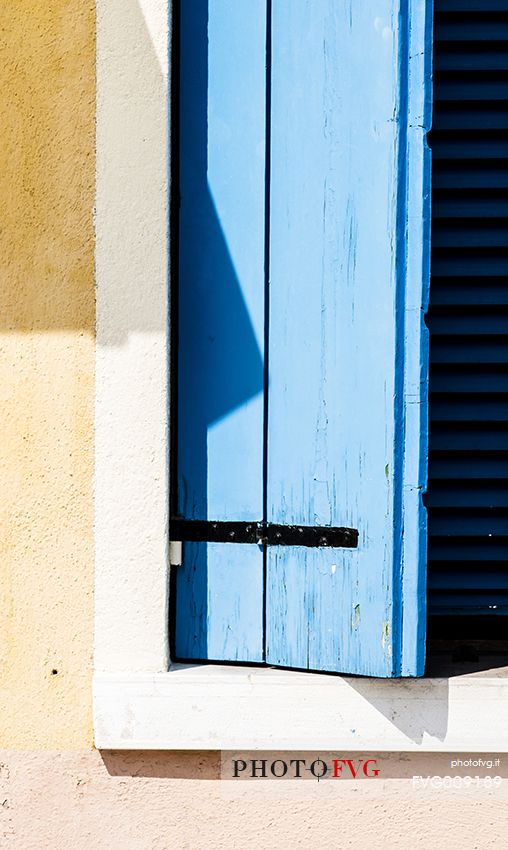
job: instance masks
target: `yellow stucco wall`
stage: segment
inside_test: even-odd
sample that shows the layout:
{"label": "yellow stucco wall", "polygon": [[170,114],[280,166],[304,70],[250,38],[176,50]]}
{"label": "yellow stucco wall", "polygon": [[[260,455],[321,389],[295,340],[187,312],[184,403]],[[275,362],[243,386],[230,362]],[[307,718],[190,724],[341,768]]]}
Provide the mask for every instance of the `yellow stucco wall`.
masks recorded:
{"label": "yellow stucco wall", "polygon": [[2,488],[0,583],[0,745],[15,748],[77,748],[91,744],[92,575],[93,571],[92,500],[94,345],[93,205],[94,201],[95,13],[93,0],[9,0],[0,6],[1,75],[0,84],[0,358],[2,437],[0,441]]}

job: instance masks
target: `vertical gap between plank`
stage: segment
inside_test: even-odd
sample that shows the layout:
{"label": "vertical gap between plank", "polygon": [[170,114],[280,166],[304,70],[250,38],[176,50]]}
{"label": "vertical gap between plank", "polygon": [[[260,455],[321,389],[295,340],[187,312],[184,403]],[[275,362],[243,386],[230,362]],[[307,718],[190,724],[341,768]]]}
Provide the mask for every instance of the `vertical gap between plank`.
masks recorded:
{"label": "vertical gap between plank", "polygon": [[[271,84],[272,42],[272,0],[267,0],[266,15],[266,65],[265,88],[265,213],[264,246],[264,400],[263,435],[263,522],[268,522],[268,424],[269,402],[269,354],[270,284],[270,204],[271,172]],[[267,547],[266,542],[263,546],[263,660],[266,661],[267,586]]]}

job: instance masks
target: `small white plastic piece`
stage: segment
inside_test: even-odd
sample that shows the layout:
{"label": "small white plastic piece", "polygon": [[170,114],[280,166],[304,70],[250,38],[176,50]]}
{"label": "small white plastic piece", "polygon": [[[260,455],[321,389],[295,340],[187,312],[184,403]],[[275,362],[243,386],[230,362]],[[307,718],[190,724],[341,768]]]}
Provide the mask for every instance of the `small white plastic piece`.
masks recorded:
{"label": "small white plastic piece", "polygon": [[180,566],[182,563],[182,541],[170,541],[170,566]]}

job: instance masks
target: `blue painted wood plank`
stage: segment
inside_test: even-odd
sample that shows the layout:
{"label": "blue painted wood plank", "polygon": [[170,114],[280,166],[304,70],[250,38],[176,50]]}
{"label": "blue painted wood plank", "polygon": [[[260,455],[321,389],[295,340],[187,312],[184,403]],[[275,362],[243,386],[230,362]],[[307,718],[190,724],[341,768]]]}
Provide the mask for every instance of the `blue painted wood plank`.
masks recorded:
{"label": "blue painted wood plank", "polygon": [[398,672],[403,676],[422,675],[424,671],[426,646],[427,511],[423,503],[423,494],[427,486],[428,464],[428,403],[429,335],[424,319],[429,304],[431,209],[431,152],[427,143],[427,134],[431,127],[432,104],[432,66],[433,0],[408,0],[403,7],[405,33],[402,43],[406,53],[405,65],[407,74],[407,121],[406,150],[399,149],[399,161],[405,160],[407,194],[405,207],[405,269],[399,280],[399,287],[404,293],[404,330],[400,337],[404,370],[403,391],[403,428],[400,438],[403,445],[403,466],[401,472],[401,514],[397,523],[400,536],[400,561],[395,566],[395,582],[400,575],[401,587],[400,667]]}
{"label": "blue painted wood plank", "polygon": [[[180,59],[180,188],[178,364],[177,512],[186,519],[243,521],[261,519],[263,506],[264,310],[266,0],[186,0],[181,4]],[[183,543],[183,561],[175,576],[175,650],[177,658],[243,661],[261,661],[263,653],[263,554],[257,546]]]}
{"label": "blue painted wood plank", "polygon": [[260,546],[248,544],[211,544],[186,542],[183,547],[182,565],[176,568],[176,585],[177,599],[175,629],[175,656],[179,659],[259,662],[263,660],[263,554]]}
{"label": "blue painted wood plank", "polygon": [[[280,0],[273,5],[272,46],[270,238],[270,306],[268,433],[268,521],[358,527],[359,549],[335,553],[269,548],[267,555],[267,658],[268,662],[381,676],[400,675],[402,664],[402,530],[404,487],[405,337],[408,111],[408,10],[385,0],[358,4],[323,0],[318,6],[309,0]],[[424,269],[408,302],[422,306]],[[418,484],[421,445],[413,446],[414,487]],[[421,673],[421,653],[405,666],[406,676]],[[421,526],[411,529],[416,548],[422,545]],[[422,594],[412,581],[413,612]],[[418,341],[416,364],[418,375],[423,351]],[[412,497],[418,513],[421,497],[415,489]],[[422,228],[414,237],[422,245]]]}
{"label": "blue painted wood plank", "polygon": [[[374,675],[379,672],[379,653],[388,654],[392,639],[389,614],[379,622],[379,587],[372,581],[369,593],[358,580],[358,565],[363,560],[361,552],[329,549],[305,550],[299,547],[273,547],[268,553],[267,596],[269,607],[266,652],[268,661],[273,664],[313,670],[344,672]],[[378,625],[376,643],[371,636],[373,625]]]}
{"label": "blue painted wood plank", "polygon": [[188,0],[181,4],[180,131],[180,257],[178,377],[178,513],[187,519],[256,520],[262,516],[263,418],[265,97],[266,0]]}

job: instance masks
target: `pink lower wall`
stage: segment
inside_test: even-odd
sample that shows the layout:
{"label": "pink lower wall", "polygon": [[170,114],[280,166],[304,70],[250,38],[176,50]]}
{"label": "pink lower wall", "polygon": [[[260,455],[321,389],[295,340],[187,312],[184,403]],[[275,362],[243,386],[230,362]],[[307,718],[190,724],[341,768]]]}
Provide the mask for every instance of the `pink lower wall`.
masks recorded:
{"label": "pink lower wall", "polygon": [[[446,846],[447,850],[487,850],[505,847],[508,833],[508,806],[484,794],[458,795],[442,793],[408,795],[411,781],[394,778],[383,782],[375,793],[371,784],[368,795],[348,787],[330,799],[320,799],[321,790],[312,783],[282,788],[276,783],[232,783],[220,782],[218,753],[124,753],[88,751],[4,751],[0,752],[0,847],[21,850],[206,850],[269,850],[371,848],[398,850],[432,850]],[[421,768],[432,772],[441,757],[428,756]]]}

